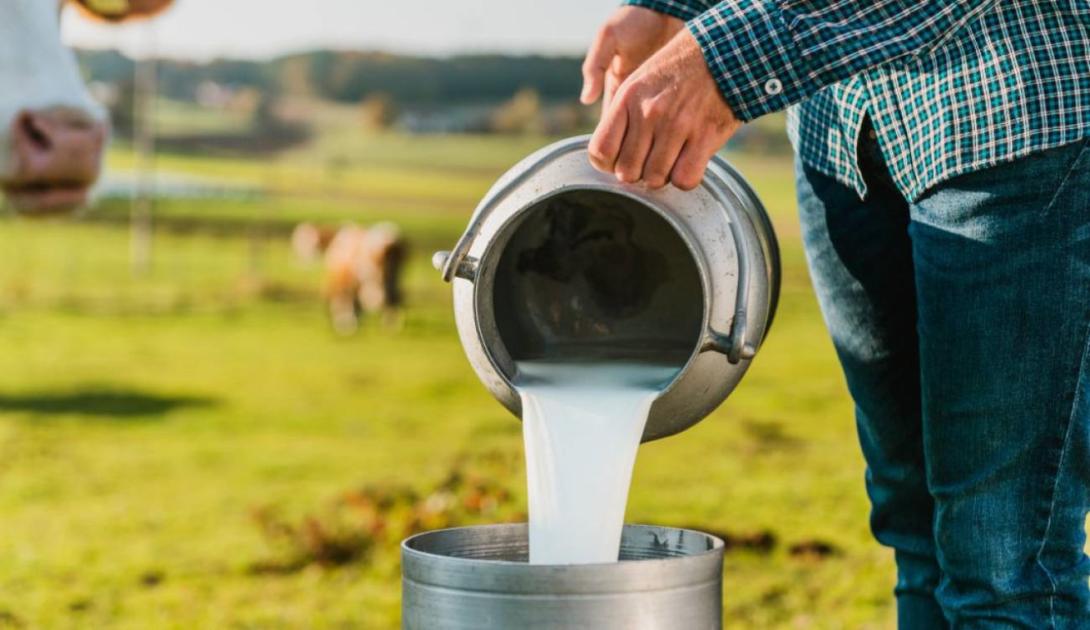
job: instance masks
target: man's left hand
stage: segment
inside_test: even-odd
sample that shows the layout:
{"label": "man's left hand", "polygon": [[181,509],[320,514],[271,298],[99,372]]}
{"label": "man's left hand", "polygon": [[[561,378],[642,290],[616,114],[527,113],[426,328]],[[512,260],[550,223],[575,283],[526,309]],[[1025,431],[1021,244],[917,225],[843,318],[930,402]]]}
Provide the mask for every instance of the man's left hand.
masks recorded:
{"label": "man's left hand", "polygon": [[707,66],[699,45],[688,30],[682,30],[667,44],[626,79],[604,112],[590,143],[589,153],[592,164],[600,171],[614,173],[620,180],[630,183],[642,182],[651,188],[661,188],[669,182],[684,190],[693,189],[700,184],[709,161],[741,125],[723,98]]}

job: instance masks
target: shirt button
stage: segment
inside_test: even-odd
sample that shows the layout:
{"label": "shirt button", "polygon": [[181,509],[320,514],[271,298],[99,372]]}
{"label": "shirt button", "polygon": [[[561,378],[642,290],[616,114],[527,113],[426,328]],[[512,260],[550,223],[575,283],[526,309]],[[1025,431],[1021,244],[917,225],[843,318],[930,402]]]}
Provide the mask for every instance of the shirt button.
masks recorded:
{"label": "shirt button", "polygon": [[768,80],[764,85],[764,89],[767,94],[774,96],[780,94],[783,90],[783,86],[781,81],[773,78]]}

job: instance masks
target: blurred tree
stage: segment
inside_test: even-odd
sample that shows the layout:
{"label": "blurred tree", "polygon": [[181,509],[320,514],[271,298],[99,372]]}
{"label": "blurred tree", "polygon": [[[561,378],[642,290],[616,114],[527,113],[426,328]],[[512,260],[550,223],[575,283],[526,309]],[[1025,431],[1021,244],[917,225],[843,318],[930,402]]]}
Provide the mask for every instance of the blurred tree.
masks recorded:
{"label": "blurred tree", "polygon": [[313,93],[313,85],[311,76],[310,65],[307,59],[302,57],[293,57],[283,60],[279,65],[278,74],[278,86],[284,93],[299,96],[307,96]]}
{"label": "blurred tree", "polygon": [[260,96],[256,106],[253,111],[252,122],[253,127],[258,131],[271,132],[278,131],[283,125],[283,121],[279,114],[279,104],[280,99],[275,95],[270,93],[263,93]]}
{"label": "blurred tree", "polygon": [[593,130],[598,118],[599,108],[594,106],[588,107],[573,101],[563,103],[551,108],[545,118],[545,133],[552,135],[572,135],[580,133],[587,133]]}
{"label": "blurred tree", "polygon": [[397,106],[392,97],[385,93],[376,93],[364,99],[360,105],[361,123],[366,131],[383,131],[388,129],[396,123],[399,113]]}
{"label": "blurred tree", "polygon": [[253,117],[266,95],[256,88],[248,87],[237,90],[231,98],[227,106],[229,110],[242,113]]}
{"label": "blurred tree", "polygon": [[116,83],[116,96],[113,101],[108,107],[112,130],[115,135],[125,138],[133,137],[136,115],[135,111],[136,105],[135,84],[131,76]]}
{"label": "blurred tree", "polygon": [[544,124],[541,98],[536,90],[529,88],[522,88],[511,99],[496,109],[492,116],[491,127],[493,131],[499,133],[514,134],[519,133],[526,134],[543,132]]}
{"label": "blurred tree", "polygon": [[[502,102],[522,87],[531,87],[547,102],[574,99],[579,92],[581,59],[573,57],[470,55],[441,58],[406,56],[387,53],[320,50],[289,55],[267,61],[231,60],[218,59],[203,63],[160,59],[161,95],[171,99],[194,100],[201,82],[210,81],[234,88],[249,87],[265,90],[281,89],[290,95],[313,95],[342,102],[357,103],[374,94],[386,93],[402,108]],[[81,63],[89,79],[109,83],[119,83],[132,74],[132,61],[114,51],[79,51]]]}

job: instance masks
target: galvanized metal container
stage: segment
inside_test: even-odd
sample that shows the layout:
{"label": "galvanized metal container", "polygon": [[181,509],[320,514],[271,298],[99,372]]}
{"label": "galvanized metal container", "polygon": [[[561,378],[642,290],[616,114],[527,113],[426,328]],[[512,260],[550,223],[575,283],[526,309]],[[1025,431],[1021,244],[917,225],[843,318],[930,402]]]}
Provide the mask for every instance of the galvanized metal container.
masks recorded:
{"label": "galvanized metal container", "polygon": [[527,527],[523,523],[440,530],[413,536],[402,543],[402,630],[511,630],[529,628],[537,630],[706,630],[721,629],[723,541],[709,535],[689,530],[633,525],[624,527],[619,563],[553,566],[527,564]]}
{"label": "galvanized metal container", "polygon": [[636,185],[628,185],[593,169],[587,156],[588,136],[558,142],[528,157],[499,179],[477,208],[455,250],[436,254],[434,263],[453,284],[454,306],[460,338],[473,368],[490,392],[515,415],[521,416],[516,361],[540,358],[569,360],[644,359],[677,363],[680,373],[651,407],[643,438],[645,442],[680,432],[705,417],[734,390],[764,339],[774,315],[780,284],[779,253],[771,224],[759,200],[741,176],[723,158],[714,158],[700,187],[688,192],[671,187],[655,191]]}

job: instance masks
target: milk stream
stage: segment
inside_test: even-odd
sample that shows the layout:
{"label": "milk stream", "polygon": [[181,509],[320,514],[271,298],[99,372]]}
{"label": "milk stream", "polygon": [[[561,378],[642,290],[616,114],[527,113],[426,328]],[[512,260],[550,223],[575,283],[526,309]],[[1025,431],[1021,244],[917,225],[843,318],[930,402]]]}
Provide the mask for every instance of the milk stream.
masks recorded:
{"label": "milk stream", "polygon": [[680,369],[676,366],[631,362],[583,363],[545,361],[518,362],[519,378],[517,385],[523,405],[523,431],[527,470],[529,509],[529,561],[533,564],[579,564],[617,562],[623,522],[634,462],[651,405]]}

